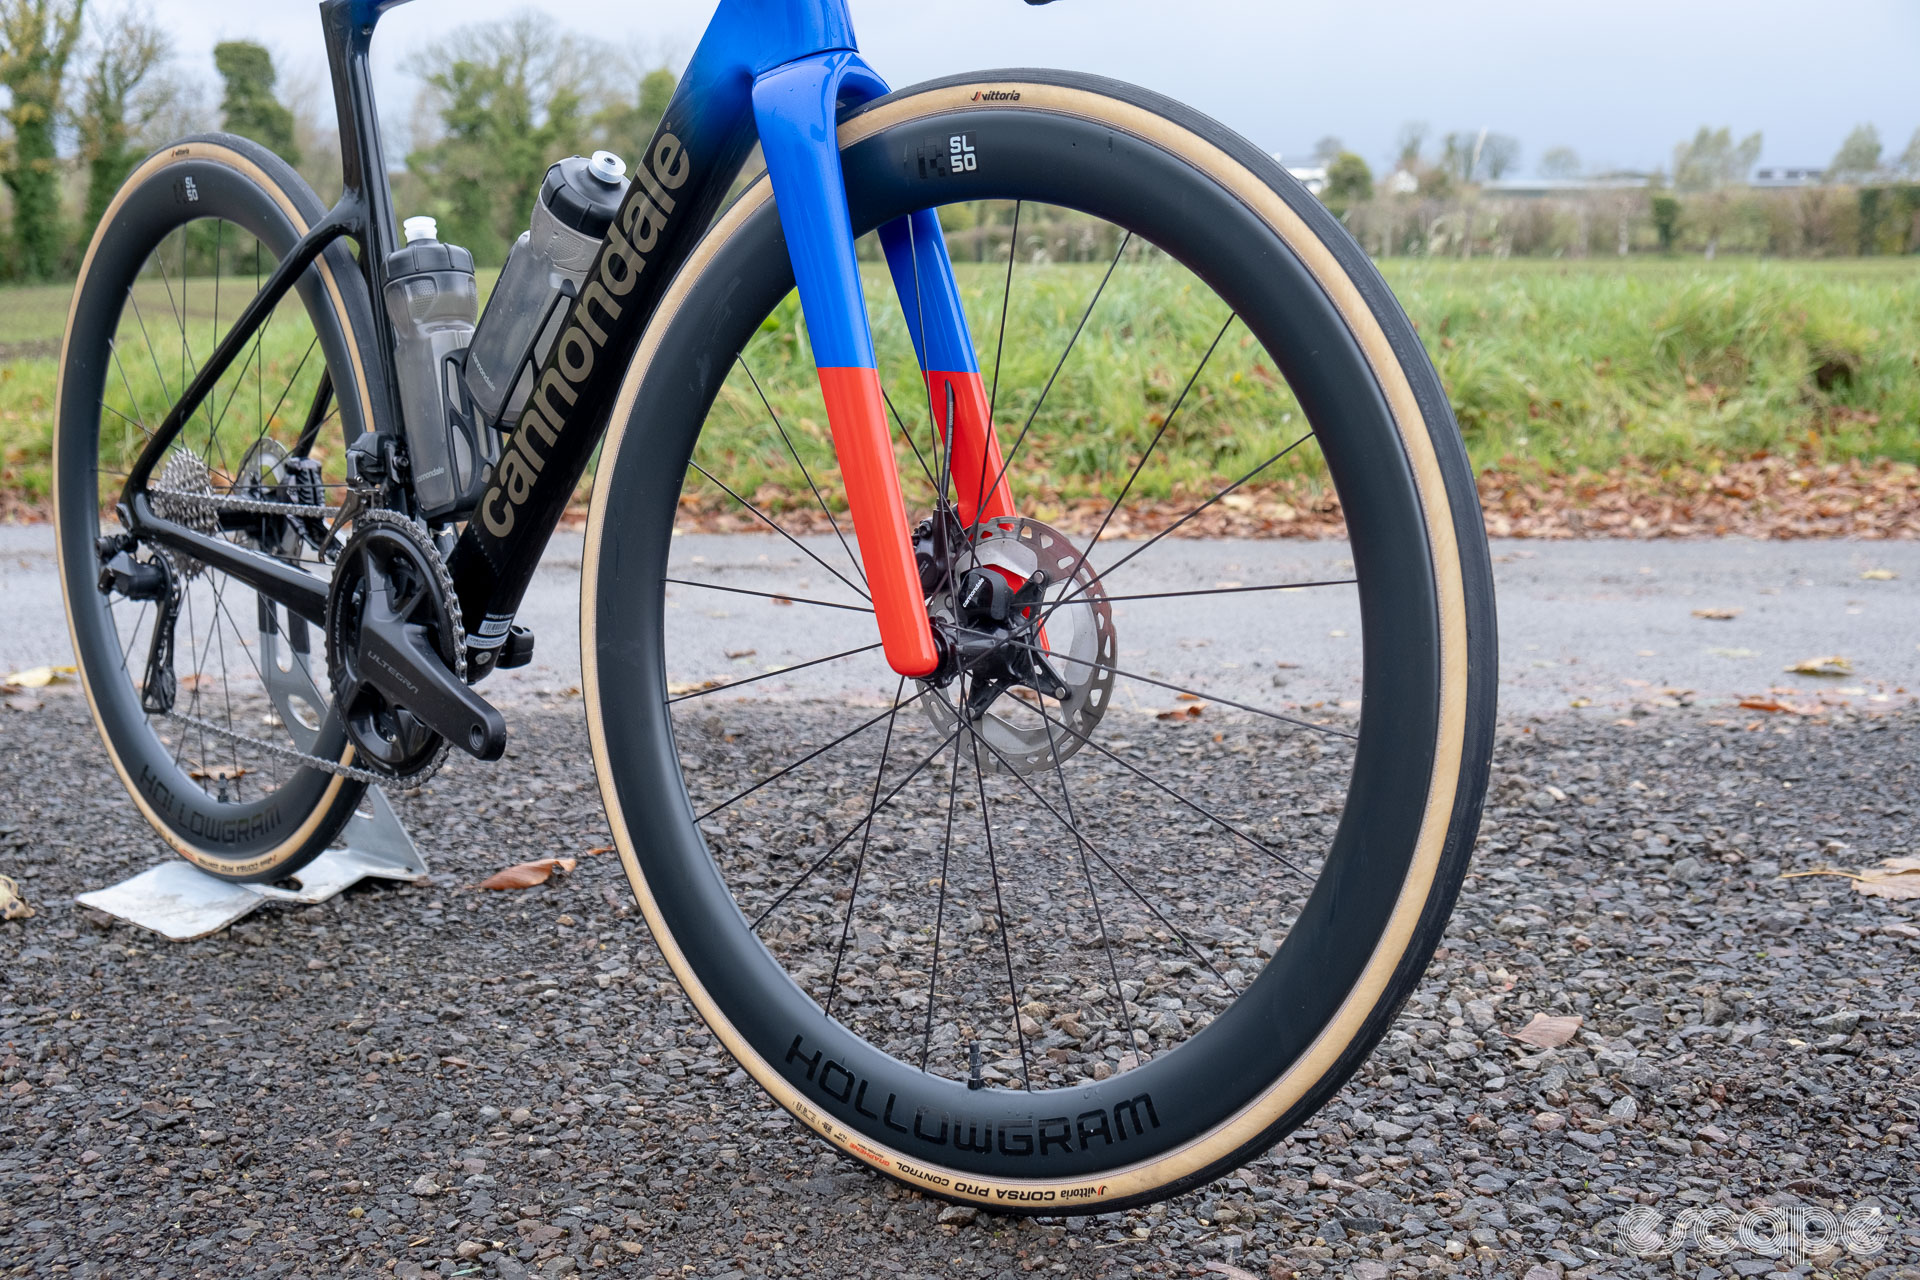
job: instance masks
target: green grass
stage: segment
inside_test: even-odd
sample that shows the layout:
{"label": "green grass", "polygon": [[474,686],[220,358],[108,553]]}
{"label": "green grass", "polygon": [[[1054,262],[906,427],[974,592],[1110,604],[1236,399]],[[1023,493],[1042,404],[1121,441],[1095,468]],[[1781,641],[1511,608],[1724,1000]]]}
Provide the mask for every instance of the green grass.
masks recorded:
{"label": "green grass", "polygon": [[[1391,260],[1383,267],[1441,372],[1477,466],[1566,472],[1622,466],[1710,468],[1719,460],[1765,452],[1810,455],[1823,462],[1882,457],[1920,462],[1920,260],[1776,262],[1635,259],[1629,262]],[[1126,477],[1226,318],[1225,306],[1164,257],[1123,262],[1036,417],[1019,467],[1022,483],[1059,501],[1090,498]],[[1304,421],[1272,363],[1237,324],[1230,328],[1134,491],[1149,497],[1178,496],[1236,476],[1303,433]],[[0,291],[0,505],[45,509],[57,343],[66,316],[66,287]],[[1104,268],[1088,264],[1020,265],[1000,368],[999,419],[1007,442],[1028,419]],[[782,507],[812,501],[750,383],[735,369],[700,448],[704,459],[726,465],[728,483]],[[789,297],[750,344],[746,358],[809,466],[832,477],[830,445],[797,302]],[[924,424],[926,405],[913,372],[903,321],[878,267],[867,276],[884,381],[905,419]],[[1003,268],[963,263],[958,269],[984,367],[992,377]],[[264,344],[269,384],[287,379],[305,344],[290,324]],[[147,371],[123,397],[157,417],[164,371]],[[1314,475],[1321,462],[1308,447],[1274,470],[1276,479]],[[296,393],[278,417],[295,431],[305,407]],[[902,444],[903,471],[918,476],[920,467]]]}

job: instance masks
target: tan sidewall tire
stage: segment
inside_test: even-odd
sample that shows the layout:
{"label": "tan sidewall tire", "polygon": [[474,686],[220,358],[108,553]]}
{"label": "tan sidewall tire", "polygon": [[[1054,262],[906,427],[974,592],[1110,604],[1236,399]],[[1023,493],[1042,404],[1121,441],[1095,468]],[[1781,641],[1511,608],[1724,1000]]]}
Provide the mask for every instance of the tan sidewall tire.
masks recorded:
{"label": "tan sidewall tire", "polygon": [[[124,763],[104,722],[99,696],[84,662],[79,663],[81,679],[97,731],[120,780],[147,821],[175,851],[199,867],[224,878],[251,881],[273,880],[305,864],[320,852],[350,814],[349,799],[357,800],[361,787],[335,774],[317,802],[282,842],[239,861],[187,839],[157,812]],[[320,202],[290,170],[278,180],[258,158],[241,149],[252,144],[192,138],[156,151],[129,176],[100,220],[79,271],[60,357],[61,379],[55,406],[55,424],[63,422],[69,352],[75,337],[74,318],[97,253],[131,194],[148,183],[166,180],[168,170],[184,165],[218,164],[232,170],[267,193],[299,236],[309,230]],[[375,421],[365,353],[372,350],[369,337],[355,328],[356,308],[347,301],[355,292],[364,300],[364,281],[339,269],[334,254],[321,257],[315,265],[342,329],[353,365],[362,423]],[[53,484],[58,563],[66,563],[61,505],[60,451],[56,442]],[[74,651],[81,652],[67,576],[62,571],[63,601]],[[351,764],[352,748],[348,746],[339,763]]]}
{"label": "tan sidewall tire", "polygon": [[1414,478],[1432,553],[1441,628],[1442,691],[1436,752],[1415,854],[1386,929],[1361,976],[1318,1039],[1248,1107],[1198,1138],[1162,1155],[1109,1171],[1095,1180],[996,1179],[915,1160],[822,1114],[730,1023],[684,955],[652,894],[615,787],[607,753],[596,638],[602,543],[617,499],[608,490],[617,457],[662,340],[718,250],[771,195],[764,181],[751,188],[728,210],[677,277],[623,382],[597,479],[585,542],[581,623],[584,684],[591,740],[611,828],[636,899],[679,983],[729,1051],[776,1101],[838,1148],[885,1174],[932,1193],[1008,1211],[1092,1211],[1160,1195],[1217,1170],[1268,1140],[1281,1119],[1352,1068],[1393,1004],[1396,974],[1427,959],[1415,939],[1430,936],[1451,902],[1452,884],[1436,897],[1436,881],[1455,826],[1468,724],[1468,614],[1455,507],[1435,440],[1436,431],[1455,432],[1452,422],[1430,423],[1399,357],[1362,289],[1306,220],[1258,173],[1217,144],[1147,107],[1088,88],[1004,74],[903,92],[846,121],[840,132],[843,149],[885,131],[972,108],[982,85],[1018,96],[1019,109],[1062,113],[1126,134],[1179,157],[1252,210],[1306,264],[1344,320],[1379,381]]}

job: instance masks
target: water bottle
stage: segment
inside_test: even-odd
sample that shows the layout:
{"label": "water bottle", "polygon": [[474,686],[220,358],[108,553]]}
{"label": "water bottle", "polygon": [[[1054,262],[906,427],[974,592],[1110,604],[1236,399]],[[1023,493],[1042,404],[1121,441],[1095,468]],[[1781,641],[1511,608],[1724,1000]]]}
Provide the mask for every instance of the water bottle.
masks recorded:
{"label": "water bottle", "polygon": [[424,518],[436,519],[469,511],[479,498],[486,466],[497,457],[498,443],[491,433],[478,430],[466,403],[461,375],[461,358],[473,339],[478,306],[473,260],[468,250],[439,242],[433,217],[412,217],[404,222],[405,245],[388,255],[385,301],[394,330],[397,374],[414,491]]}
{"label": "water bottle", "polygon": [[597,151],[591,159],[574,156],[557,162],[546,173],[527,231],[518,238],[492,294],[466,360],[466,386],[482,422],[508,431],[516,424],[530,394],[533,375],[557,339],[566,310],[561,301],[579,294],[600,244],[618,211],[627,186],[625,161],[611,152]]}

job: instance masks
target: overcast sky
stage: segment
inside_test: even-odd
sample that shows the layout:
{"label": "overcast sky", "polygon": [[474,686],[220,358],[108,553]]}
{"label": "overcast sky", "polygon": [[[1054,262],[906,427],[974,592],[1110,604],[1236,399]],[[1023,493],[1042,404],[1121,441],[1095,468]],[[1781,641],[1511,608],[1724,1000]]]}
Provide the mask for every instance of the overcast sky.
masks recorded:
{"label": "overcast sky", "polygon": [[[1487,127],[1519,137],[1527,172],[1550,146],[1571,145],[1590,168],[1665,166],[1675,142],[1703,124],[1764,133],[1763,164],[1826,164],[1851,126],[1873,122],[1889,152],[1897,154],[1920,123],[1920,3],[1907,0],[1607,0],[1579,5],[1540,0],[1338,0],[1067,0],[1039,9],[1011,0],[851,0],[867,58],[897,87],[952,71],[1026,65],[1095,71],[1159,90],[1212,114],[1269,150],[1303,161],[1321,136],[1336,135],[1378,168],[1390,160],[1402,124],[1426,120],[1433,133]],[[209,70],[211,45],[223,38],[257,38],[271,47],[291,75],[325,84],[316,7],[302,0],[210,5],[206,0],[148,0],[174,34],[182,62]],[[715,7],[714,0],[546,0],[535,7],[577,31],[686,56]],[[417,0],[385,18],[375,45],[383,100],[396,117],[411,105],[415,87],[399,67],[407,53],[453,24],[499,18],[526,7],[524,0]]]}

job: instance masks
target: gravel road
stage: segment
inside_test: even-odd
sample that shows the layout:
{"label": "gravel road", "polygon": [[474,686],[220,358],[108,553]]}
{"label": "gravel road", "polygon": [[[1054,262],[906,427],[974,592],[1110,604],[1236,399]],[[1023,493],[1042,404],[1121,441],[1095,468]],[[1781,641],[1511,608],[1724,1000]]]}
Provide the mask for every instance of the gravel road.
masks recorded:
{"label": "gravel road", "polygon": [[[429,887],[363,886],[320,908],[266,909],[226,935],[178,946],[78,910],[71,897],[147,866],[159,851],[109,773],[78,696],[59,686],[0,709],[0,870],[17,877],[40,914],[0,929],[0,1273],[17,1276],[541,1276],[580,1273],[673,1276],[1353,1276],[1746,1276],[1796,1268],[1759,1250],[1645,1262],[1617,1248],[1620,1215],[1642,1205],[1670,1224],[1690,1206],[1880,1208],[1880,1254],[1823,1256],[1839,1274],[1909,1275],[1920,1258],[1920,902],[1864,898],[1838,878],[1780,879],[1780,873],[1920,853],[1920,714],[1905,697],[1800,719],[1649,703],[1636,715],[1562,712],[1508,721],[1477,862],[1439,958],[1373,1062],[1307,1127],[1235,1177],[1160,1207],[1092,1220],[1007,1220],[926,1200],[871,1177],[801,1131],[750,1086],[693,1018],[638,921],[606,839],[576,696],[525,694],[504,769],[459,761],[402,811],[436,871]],[[503,864],[557,853],[583,856],[575,875],[520,894],[471,887]],[[1540,1052],[1509,1038],[1537,1012],[1585,1019],[1571,1044]]]}

